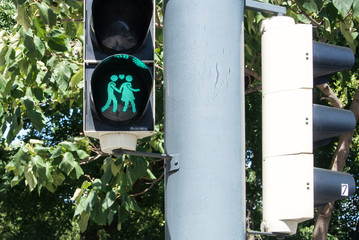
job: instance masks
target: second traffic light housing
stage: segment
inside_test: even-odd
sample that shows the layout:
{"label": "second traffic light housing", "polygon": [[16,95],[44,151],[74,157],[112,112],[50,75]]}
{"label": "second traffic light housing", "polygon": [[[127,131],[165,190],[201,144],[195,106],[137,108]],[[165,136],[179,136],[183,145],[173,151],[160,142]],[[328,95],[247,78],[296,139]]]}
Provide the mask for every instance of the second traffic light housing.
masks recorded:
{"label": "second traffic light housing", "polygon": [[350,49],[322,43],[312,42],[312,26],[308,24],[295,24],[294,19],[289,17],[279,16],[263,21],[261,30],[262,34],[262,73],[263,159],[263,214],[262,231],[280,234],[295,234],[298,223],[314,218],[314,207],[328,202],[345,198],[355,193],[355,183],[353,177],[347,173],[337,172],[315,168],[313,164],[313,145],[322,145],[334,137],[353,130],[355,126],[355,118],[352,111],[317,105],[313,106],[312,97],[313,84],[318,84],[328,81],[332,73],[349,69],[354,64],[354,55]]}

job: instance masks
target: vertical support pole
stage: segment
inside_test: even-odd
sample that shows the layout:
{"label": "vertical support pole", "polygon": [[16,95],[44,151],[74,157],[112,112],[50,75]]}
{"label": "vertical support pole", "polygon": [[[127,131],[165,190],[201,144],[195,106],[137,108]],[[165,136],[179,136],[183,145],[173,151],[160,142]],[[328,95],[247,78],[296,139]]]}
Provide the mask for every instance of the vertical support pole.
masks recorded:
{"label": "vertical support pole", "polygon": [[244,83],[244,35],[243,22],[244,0],[166,0],[164,25],[165,101],[165,140],[167,154],[178,154],[179,170],[165,173],[165,204],[166,240],[227,239],[244,240],[246,236],[245,219],[245,148]]}

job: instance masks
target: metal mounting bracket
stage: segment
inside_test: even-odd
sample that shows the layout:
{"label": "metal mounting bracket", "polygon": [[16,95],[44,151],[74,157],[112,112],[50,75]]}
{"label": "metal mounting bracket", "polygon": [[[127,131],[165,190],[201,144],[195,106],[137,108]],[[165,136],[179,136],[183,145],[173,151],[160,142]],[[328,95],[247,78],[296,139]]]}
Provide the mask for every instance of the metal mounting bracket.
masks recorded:
{"label": "metal mounting bracket", "polygon": [[284,7],[266,3],[256,1],[252,0],[245,0],[245,7],[246,9],[255,10],[262,12],[272,13],[276,14],[280,16],[282,15],[286,15],[286,8]]}
{"label": "metal mounting bracket", "polygon": [[179,154],[174,154],[170,156],[172,158],[165,159],[165,161],[164,165],[167,173],[179,170]]}
{"label": "metal mounting bracket", "polygon": [[128,155],[145,157],[154,158],[159,158],[164,160],[164,165],[167,173],[179,170],[179,154],[172,154],[172,155],[156,153],[151,153],[134,151],[122,149],[116,149],[112,151],[115,156],[121,156],[124,154],[128,154]]}
{"label": "metal mounting bracket", "polygon": [[247,235],[258,235],[269,236],[273,236],[277,238],[279,240],[284,240],[282,239],[286,239],[284,238],[288,236],[288,234],[276,233],[268,232],[252,231],[247,231]]}

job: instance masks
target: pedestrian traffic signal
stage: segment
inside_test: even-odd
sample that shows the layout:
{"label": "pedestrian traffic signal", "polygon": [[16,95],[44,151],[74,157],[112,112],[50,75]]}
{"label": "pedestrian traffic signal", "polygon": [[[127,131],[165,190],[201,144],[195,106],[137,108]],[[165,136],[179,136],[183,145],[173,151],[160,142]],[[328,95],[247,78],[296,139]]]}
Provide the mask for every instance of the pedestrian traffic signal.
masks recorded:
{"label": "pedestrian traffic signal", "polygon": [[102,151],[110,154],[115,149],[121,149],[135,150],[138,139],[152,135],[154,130],[154,26],[153,22],[154,6],[153,0],[85,0],[85,69],[84,78],[85,82],[84,99],[84,131],[87,136],[99,138]]}
{"label": "pedestrian traffic signal", "polygon": [[263,21],[261,28],[262,36],[262,87],[263,174],[263,214],[262,231],[278,234],[295,234],[298,223],[312,219],[314,214],[314,207],[328,202],[345,198],[355,193],[355,182],[350,174],[315,168],[313,164],[313,144],[316,146],[325,144],[333,137],[355,129],[355,119],[352,111],[317,105],[313,106],[312,99],[313,84],[323,83],[330,79],[330,75],[338,71],[348,70],[354,63],[354,55],[350,49],[322,43],[312,42],[312,26],[308,24],[296,24],[291,17],[279,16]]}
{"label": "pedestrian traffic signal", "polygon": [[95,69],[92,75],[91,84],[91,91],[93,112],[95,112],[98,117],[105,122],[119,127],[136,121],[142,117],[148,104],[153,86],[153,82],[152,75],[148,67],[141,60],[129,55],[117,54],[119,55],[112,55],[101,62]]}

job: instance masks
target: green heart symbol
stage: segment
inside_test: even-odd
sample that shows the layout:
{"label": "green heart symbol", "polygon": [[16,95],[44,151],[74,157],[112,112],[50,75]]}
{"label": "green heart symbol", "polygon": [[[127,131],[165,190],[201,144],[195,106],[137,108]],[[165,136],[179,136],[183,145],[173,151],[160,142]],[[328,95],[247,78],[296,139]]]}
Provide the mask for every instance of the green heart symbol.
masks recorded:
{"label": "green heart symbol", "polygon": [[122,81],[125,77],[125,75],[124,74],[120,74],[119,77]]}

